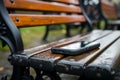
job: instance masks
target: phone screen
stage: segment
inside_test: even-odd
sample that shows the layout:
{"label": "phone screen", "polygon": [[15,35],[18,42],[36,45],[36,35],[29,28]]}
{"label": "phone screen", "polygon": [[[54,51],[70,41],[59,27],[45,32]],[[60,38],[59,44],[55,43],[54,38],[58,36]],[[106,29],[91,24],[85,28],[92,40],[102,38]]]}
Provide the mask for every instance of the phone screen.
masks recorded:
{"label": "phone screen", "polygon": [[60,48],[65,49],[70,49],[75,50],[81,48],[80,44],[81,46],[80,42],[76,42],[78,43],[74,43]]}

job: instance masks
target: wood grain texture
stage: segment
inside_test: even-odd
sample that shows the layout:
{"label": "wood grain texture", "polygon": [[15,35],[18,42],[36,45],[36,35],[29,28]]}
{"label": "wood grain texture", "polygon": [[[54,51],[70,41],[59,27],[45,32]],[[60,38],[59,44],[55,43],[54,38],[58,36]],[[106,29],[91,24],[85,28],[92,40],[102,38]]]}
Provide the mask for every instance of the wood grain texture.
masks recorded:
{"label": "wood grain texture", "polygon": [[86,20],[84,16],[82,15],[39,15],[25,14],[10,14],[10,15],[12,19],[16,25],[16,26],[20,27],[33,26],[47,25],[54,24],[70,23],[77,22],[85,22]]}
{"label": "wood grain texture", "polygon": [[102,67],[107,68],[108,67],[112,69],[115,69],[119,66],[120,62],[120,48],[119,50],[120,43],[120,39],[119,39],[114,43],[107,49],[97,58],[87,66],[97,67],[101,67],[102,69]]}
{"label": "wood grain texture", "polygon": [[[50,48],[48,50],[39,53],[39,51],[36,51],[37,53],[36,55],[31,56],[30,60],[31,62],[37,61],[38,62],[44,61],[48,63],[49,62],[50,65],[54,65],[54,63],[55,63],[60,60],[61,61],[62,58],[64,60],[65,56],[60,54],[52,54]],[[104,31],[98,31],[98,32],[91,33],[87,35],[82,37],[80,37],[78,38],[79,41],[83,41],[84,39],[85,41],[93,41],[100,38],[100,37],[102,37],[111,33],[109,31],[108,32],[104,32]],[[76,56],[73,57],[73,59],[77,59],[75,58]],[[46,66],[43,63],[44,67]],[[53,46],[55,46],[54,44]],[[103,35],[102,35],[103,34]],[[77,39],[76,39],[77,40]],[[51,46],[52,47],[52,46]],[[71,60],[70,60],[71,61]],[[76,61],[77,62],[77,61]],[[40,63],[39,63],[40,64]],[[41,64],[42,64],[42,63]],[[31,64],[32,65],[32,64]],[[72,64],[71,65],[72,65]],[[52,66],[51,66],[52,67]],[[53,66],[54,67],[54,66]],[[65,71],[64,72],[65,72]]]}
{"label": "wood grain texture", "polygon": [[104,0],[105,1],[102,0],[101,3],[102,9],[105,16],[109,19],[117,19],[118,17],[118,16],[115,4],[109,2]]}
{"label": "wood grain texture", "polygon": [[[61,72],[61,70],[64,70],[65,71],[67,66],[68,69],[70,69],[70,72],[71,70],[72,72],[71,67],[75,66],[73,67],[76,67],[76,70],[78,67],[78,71],[80,67],[84,67],[88,65],[89,63],[93,61],[101,54],[102,54],[102,52],[110,46],[114,41],[120,37],[120,32],[115,32],[111,34],[110,34],[107,36],[97,40],[94,42],[99,42],[101,44],[100,48],[95,50],[84,53],[81,55],[73,56],[69,56],[58,61],[56,65],[56,71]],[[74,72],[74,69],[73,70]]]}
{"label": "wood grain texture", "polygon": [[49,11],[54,12],[66,12],[71,13],[69,12],[74,13],[81,13],[82,11],[80,7],[76,6],[72,6],[60,3],[53,3],[44,1],[32,0],[14,0],[12,4],[10,1],[11,0],[4,0],[6,7],[10,9],[25,10],[30,10],[35,11],[33,10],[38,11],[46,11],[51,12]]}
{"label": "wood grain texture", "polygon": [[[113,78],[113,76],[116,72],[116,68],[117,70],[120,64],[120,38],[115,42],[108,48],[103,52],[102,53],[99,57],[98,57],[86,67],[85,74],[86,77],[91,78],[89,77],[94,78],[98,80],[100,78],[100,80],[102,80],[104,77],[105,80],[109,80]],[[95,74],[99,74],[101,77],[97,77],[99,76]],[[115,75],[114,77],[116,77]],[[90,75],[92,76],[89,76]]]}
{"label": "wood grain texture", "polygon": [[[89,41],[93,41],[101,38],[111,33],[111,31],[105,31],[103,32],[103,30],[95,30],[90,33],[91,34],[77,35],[75,36],[70,38],[66,38],[58,41],[53,42],[49,44],[46,44],[42,46],[38,46],[34,48],[28,49],[26,51],[27,55],[32,57],[33,56],[34,56],[40,53],[47,51],[51,49],[51,47],[60,47],[70,44],[82,41],[86,39],[86,42],[88,40]],[[102,31],[103,33],[105,33],[101,35]],[[32,55],[29,53],[34,53]],[[90,38],[88,37],[93,36]]]}

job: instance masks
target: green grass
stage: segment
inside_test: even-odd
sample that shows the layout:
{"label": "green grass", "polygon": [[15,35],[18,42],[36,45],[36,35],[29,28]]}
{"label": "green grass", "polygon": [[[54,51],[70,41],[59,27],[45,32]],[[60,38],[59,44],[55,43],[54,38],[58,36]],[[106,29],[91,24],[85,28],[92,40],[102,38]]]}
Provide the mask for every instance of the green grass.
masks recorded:
{"label": "green grass", "polygon": [[34,39],[39,38],[40,40],[43,36],[45,30],[45,26],[41,26],[43,27],[34,27],[26,28],[22,28],[20,29],[23,41],[25,46],[26,46],[31,43],[33,42],[30,42]]}
{"label": "green grass", "polygon": [[[25,47],[27,47],[29,43],[30,45],[32,42],[31,41],[36,38],[39,37],[39,39],[41,39],[44,33],[45,29],[45,27],[43,26],[41,27],[36,27],[22,28],[20,30],[21,34],[24,44]],[[0,51],[8,51],[9,49],[7,46],[3,48],[1,45],[2,43],[0,40]]]}
{"label": "green grass", "polygon": [[1,51],[5,52],[9,50],[8,46],[6,46],[3,48],[1,44],[2,44],[2,41],[0,39],[0,53]]}
{"label": "green grass", "polygon": [[[24,44],[25,49],[26,48],[29,48],[40,45],[45,43],[47,42],[43,42],[42,39],[43,36],[45,31],[45,26],[39,26],[37,27],[33,27],[25,28],[21,28],[20,31]],[[50,32],[48,36],[48,40],[47,38],[48,42],[50,42],[61,39],[65,37],[65,25],[62,25],[62,29],[58,30],[50,30]],[[79,28],[75,28],[77,29],[71,29],[71,34],[73,35],[78,34]],[[3,48],[1,47],[0,46],[0,51],[7,51],[10,49],[7,47]],[[1,41],[0,44],[1,46]]]}

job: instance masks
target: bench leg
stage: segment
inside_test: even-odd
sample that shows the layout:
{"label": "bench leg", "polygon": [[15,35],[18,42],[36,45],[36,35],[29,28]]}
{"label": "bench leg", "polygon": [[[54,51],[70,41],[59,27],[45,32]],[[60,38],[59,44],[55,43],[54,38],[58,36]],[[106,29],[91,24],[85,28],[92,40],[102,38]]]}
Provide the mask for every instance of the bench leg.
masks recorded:
{"label": "bench leg", "polygon": [[50,31],[49,26],[46,26],[45,34],[44,35],[42,40],[46,40],[48,36],[49,32]]}
{"label": "bench leg", "polygon": [[86,25],[82,23],[81,24],[81,28],[79,32],[79,33],[83,33],[85,28],[86,28]]}
{"label": "bench leg", "polygon": [[120,24],[117,28],[117,30],[120,30]]}
{"label": "bench leg", "polygon": [[81,75],[78,79],[79,80],[87,80],[84,75],[85,74]]}
{"label": "bench leg", "polygon": [[12,80],[34,80],[32,76],[30,76],[30,72],[28,71],[30,71],[28,67],[17,66],[13,66],[13,73],[11,79]]}
{"label": "bench leg", "polygon": [[47,72],[49,71],[45,72],[47,71],[42,71],[39,69],[35,69],[36,73],[36,77],[35,80],[47,80],[45,79],[52,80],[61,80],[61,79],[57,73],[55,72]]}
{"label": "bench leg", "polygon": [[98,22],[97,25],[97,29],[101,29],[100,24],[102,23]]}
{"label": "bench leg", "polygon": [[88,33],[89,32],[93,30],[92,29],[88,24],[83,24],[85,23],[81,24],[81,28],[79,32],[82,33],[83,33],[86,28]]}
{"label": "bench leg", "polygon": [[114,80],[120,80],[120,64],[118,68],[116,71],[114,78]]}
{"label": "bench leg", "polygon": [[0,79],[1,80],[8,80],[7,76],[6,75]]}
{"label": "bench leg", "polygon": [[71,26],[67,25],[66,26],[66,37],[70,37],[71,36],[70,31]]}

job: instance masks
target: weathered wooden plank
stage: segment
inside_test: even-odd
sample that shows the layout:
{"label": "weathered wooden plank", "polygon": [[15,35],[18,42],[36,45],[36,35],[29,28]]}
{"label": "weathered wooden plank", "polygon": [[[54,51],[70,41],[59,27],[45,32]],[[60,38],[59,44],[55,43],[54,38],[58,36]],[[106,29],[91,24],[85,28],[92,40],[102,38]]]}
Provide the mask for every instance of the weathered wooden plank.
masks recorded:
{"label": "weathered wooden plank", "polygon": [[101,53],[103,51],[108,47],[117,39],[120,37],[120,32],[115,32],[107,36],[95,41],[95,42],[99,42],[101,44],[100,48],[89,52],[85,53],[81,55],[73,56],[69,56],[63,59],[59,60],[56,64],[56,71],[61,72],[63,72],[64,70],[64,72],[78,75],[82,73],[78,71],[82,69],[80,68],[84,68],[85,66],[86,65],[93,61],[95,61],[93,60],[97,58],[95,57],[98,57]]}
{"label": "weathered wooden plank", "polygon": [[113,76],[115,73],[115,71],[118,67],[120,63],[120,39],[119,39],[107,49],[97,58],[87,66],[86,71],[85,70],[86,77],[91,78],[95,78],[95,79],[99,78],[103,79],[104,78],[107,80],[111,80]]}
{"label": "weathered wooden plank", "polygon": [[[56,46],[54,45],[52,46],[50,47],[50,45],[47,49],[46,51],[46,49],[41,51],[41,50],[35,52],[37,53],[32,53],[37,55],[32,55],[30,58],[30,65],[41,69],[42,68],[43,70],[47,70],[45,69],[49,70],[54,69],[55,64],[54,63],[59,60],[65,57],[64,55],[58,54],[52,54],[50,49],[52,48],[51,47],[54,47]],[[76,41],[80,40],[79,41],[79,42],[84,40],[87,41],[91,41],[91,42],[98,39],[102,37],[104,37],[112,32],[108,31],[101,31],[103,30],[100,31],[96,32],[98,31],[94,32],[93,32],[85,36],[81,37],[79,35],[79,38],[76,38]],[[34,63],[35,63],[36,61],[36,65],[31,64]],[[41,63],[42,67],[41,66],[37,66],[40,65]]]}
{"label": "weathered wooden plank", "polygon": [[58,24],[68,23],[77,22],[85,22],[86,20],[84,16],[82,15],[38,15],[32,14],[34,15],[30,14],[10,14],[10,16],[16,25],[16,26],[20,27],[33,26],[45,25]]}
{"label": "weathered wooden plank", "polygon": [[80,7],[74,6],[70,6],[65,4],[59,3],[52,3],[44,1],[34,0],[15,0],[12,2],[8,0],[4,0],[6,7],[10,9],[25,10],[30,10],[34,11],[32,10],[37,11],[45,11],[60,12],[68,12],[77,13],[81,13],[82,11]]}
{"label": "weathered wooden plank", "polygon": [[109,2],[104,0],[105,1],[101,1],[102,10],[107,18],[112,19],[117,19],[118,15],[117,16],[117,11],[115,5],[115,4]]}
{"label": "weathered wooden plank", "polygon": [[50,43],[51,44],[46,44],[42,46],[38,46],[30,49],[26,49],[25,52],[26,52],[28,56],[34,56],[35,55],[49,50],[53,47],[60,47],[70,44],[82,41],[86,40],[84,41],[91,41],[91,42],[99,39],[106,36],[107,35],[108,35],[113,32],[109,30],[104,31],[102,30],[95,30],[93,31],[89,34],[90,33],[83,35],[79,35],[69,38],[64,39]]}

